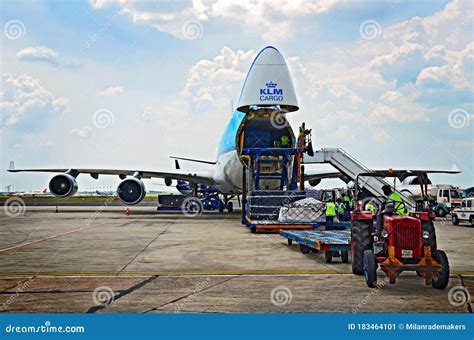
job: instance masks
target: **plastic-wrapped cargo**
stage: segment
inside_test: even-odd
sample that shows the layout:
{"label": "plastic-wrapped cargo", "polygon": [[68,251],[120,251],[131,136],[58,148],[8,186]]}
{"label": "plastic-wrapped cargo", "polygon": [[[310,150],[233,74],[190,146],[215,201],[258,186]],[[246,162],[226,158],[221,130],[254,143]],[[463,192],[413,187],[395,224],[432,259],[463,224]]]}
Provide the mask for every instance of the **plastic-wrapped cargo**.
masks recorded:
{"label": "plastic-wrapped cargo", "polygon": [[280,208],[278,219],[279,223],[318,223],[325,214],[325,203],[311,197],[307,197],[307,198],[296,201],[290,204],[288,204]]}

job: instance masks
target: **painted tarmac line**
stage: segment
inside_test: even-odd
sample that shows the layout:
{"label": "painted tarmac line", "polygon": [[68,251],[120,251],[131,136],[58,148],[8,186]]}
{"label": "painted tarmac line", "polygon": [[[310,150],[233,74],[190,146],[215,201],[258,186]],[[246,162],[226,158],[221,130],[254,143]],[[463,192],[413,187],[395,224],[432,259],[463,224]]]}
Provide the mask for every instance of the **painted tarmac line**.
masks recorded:
{"label": "painted tarmac line", "polygon": [[71,234],[97,227],[101,226],[109,222],[104,222],[99,224],[85,227],[82,227],[65,232],[57,234],[47,237],[40,239],[35,240],[26,242],[13,246],[2,249],[0,249],[0,254],[4,253],[31,245],[54,239]]}
{"label": "painted tarmac line", "polygon": [[[12,273],[0,273],[0,279],[28,277],[39,277],[43,278],[50,277],[121,277],[137,277],[160,276],[235,276],[239,275],[258,276],[299,275],[323,275],[327,274],[348,275],[354,275],[350,272],[345,272],[326,270],[282,270],[280,271],[274,270],[272,271],[214,271],[192,272],[160,272],[156,271],[138,272],[124,272],[120,273],[114,272],[34,272]],[[460,271],[451,273],[452,277],[463,275],[464,276],[474,276],[474,271]]]}

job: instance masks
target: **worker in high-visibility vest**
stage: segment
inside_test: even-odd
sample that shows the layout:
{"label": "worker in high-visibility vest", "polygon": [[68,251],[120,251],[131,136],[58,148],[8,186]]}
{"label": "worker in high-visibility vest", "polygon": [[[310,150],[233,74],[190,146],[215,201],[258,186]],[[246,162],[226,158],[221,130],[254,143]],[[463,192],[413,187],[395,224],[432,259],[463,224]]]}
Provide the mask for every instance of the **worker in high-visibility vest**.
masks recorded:
{"label": "worker in high-visibility vest", "polygon": [[326,222],[325,229],[328,230],[332,230],[334,226],[334,218],[336,215],[336,204],[332,201],[330,201],[326,203],[325,216],[326,214]]}
{"label": "worker in high-visibility vest", "polygon": [[393,213],[396,215],[409,215],[409,213],[403,200],[400,195],[396,192],[392,192],[388,197],[386,200],[386,204],[391,203],[393,204],[393,209],[394,209]]}
{"label": "worker in high-visibility vest", "polygon": [[345,219],[345,208],[343,203],[340,197],[339,199],[338,197],[337,202],[337,207],[336,205],[337,210],[337,214],[338,218],[340,221],[344,221]]}
{"label": "worker in high-visibility vest", "polygon": [[344,214],[345,218],[344,218],[346,221],[350,219],[350,211],[352,210],[352,206],[350,197],[348,194],[344,194],[343,197],[343,202],[345,210]]}
{"label": "worker in high-visibility vest", "polygon": [[368,202],[365,206],[365,210],[367,211],[371,211],[373,215],[375,215],[376,209],[374,205],[370,202]]}

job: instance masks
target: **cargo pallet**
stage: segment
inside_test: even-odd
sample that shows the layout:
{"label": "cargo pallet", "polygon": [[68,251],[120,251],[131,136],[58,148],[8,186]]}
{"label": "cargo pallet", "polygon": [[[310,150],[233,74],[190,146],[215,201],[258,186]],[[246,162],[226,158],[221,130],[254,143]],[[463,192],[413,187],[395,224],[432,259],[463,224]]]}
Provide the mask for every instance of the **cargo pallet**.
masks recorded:
{"label": "cargo pallet", "polygon": [[292,245],[294,241],[298,243],[302,253],[306,254],[310,252],[314,252],[325,251],[325,263],[331,263],[334,257],[340,257],[343,263],[349,263],[349,252],[351,249],[351,230],[345,230],[328,230],[320,231],[316,230],[310,231],[293,231],[281,230],[279,234],[287,239],[288,245]]}

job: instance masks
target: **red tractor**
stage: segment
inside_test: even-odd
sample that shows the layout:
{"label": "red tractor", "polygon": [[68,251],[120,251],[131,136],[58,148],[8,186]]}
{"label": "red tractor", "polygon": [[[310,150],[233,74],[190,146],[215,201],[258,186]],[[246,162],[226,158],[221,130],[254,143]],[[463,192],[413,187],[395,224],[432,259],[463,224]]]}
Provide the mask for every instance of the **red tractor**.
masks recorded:
{"label": "red tractor", "polygon": [[[402,180],[408,177],[417,176],[421,187],[423,202],[417,202],[417,212],[413,212],[408,215],[408,210],[403,201],[386,202],[385,207],[379,211],[375,222],[371,211],[360,211],[364,208],[357,206],[351,217],[352,223],[352,269],[355,274],[364,274],[368,286],[374,289],[377,285],[377,266],[385,273],[391,284],[395,283],[398,276],[404,271],[416,271],[417,274],[425,279],[425,283],[437,289],[444,289],[448,285],[450,272],[448,259],[444,251],[437,249],[436,236],[434,226],[434,213],[430,210],[427,198],[427,171],[395,170],[384,171],[376,171],[358,174],[355,183],[355,198],[359,197],[359,177],[393,177]],[[456,173],[447,171],[442,173]],[[406,213],[400,214],[400,210]]]}

